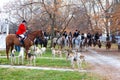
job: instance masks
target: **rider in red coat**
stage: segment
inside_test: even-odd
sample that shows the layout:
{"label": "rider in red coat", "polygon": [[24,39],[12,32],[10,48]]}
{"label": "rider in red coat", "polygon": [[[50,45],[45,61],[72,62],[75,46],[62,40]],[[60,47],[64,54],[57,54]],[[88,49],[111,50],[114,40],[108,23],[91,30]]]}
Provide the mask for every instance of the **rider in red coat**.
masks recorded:
{"label": "rider in red coat", "polygon": [[24,19],[20,25],[19,24],[18,31],[16,33],[21,39],[20,40],[22,41],[19,41],[23,44],[24,43],[23,39],[25,38],[26,26],[26,21]]}
{"label": "rider in red coat", "polygon": [[25,31],[26,33],[26,27],[22,22],[19,26],[18,31],[15,33],[18,35],[24,34]]}
{"label": "rider in red coat", "polygon": [[[15,33],[20,36],[20,35],[25,34],[26,30],[26,21],[24,19],[20,25],[19,24],[18,31]],[[21,35],[21,37],[22,37],[22,36]]]}

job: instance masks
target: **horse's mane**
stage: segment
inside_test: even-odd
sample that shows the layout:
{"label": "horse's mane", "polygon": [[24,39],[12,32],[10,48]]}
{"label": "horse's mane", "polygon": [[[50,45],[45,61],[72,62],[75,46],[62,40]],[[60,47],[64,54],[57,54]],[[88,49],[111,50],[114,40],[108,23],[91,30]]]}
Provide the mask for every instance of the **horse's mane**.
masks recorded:
{"label": "horse's mane", "polygon": [[42,30],[35,30],[37,31],[33,31],[29,33],[27,34],[29,35],[33,35],[33,36],[37,33],[41,31]]}

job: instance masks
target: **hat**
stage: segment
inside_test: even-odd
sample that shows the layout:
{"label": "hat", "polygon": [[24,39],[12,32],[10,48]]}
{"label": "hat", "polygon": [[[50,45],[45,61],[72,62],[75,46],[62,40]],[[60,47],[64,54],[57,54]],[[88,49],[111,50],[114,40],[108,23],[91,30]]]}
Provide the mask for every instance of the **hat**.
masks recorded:
{"label": "hat", "polygon": [[23,23],[27,23],[24,19],[22,22]]}

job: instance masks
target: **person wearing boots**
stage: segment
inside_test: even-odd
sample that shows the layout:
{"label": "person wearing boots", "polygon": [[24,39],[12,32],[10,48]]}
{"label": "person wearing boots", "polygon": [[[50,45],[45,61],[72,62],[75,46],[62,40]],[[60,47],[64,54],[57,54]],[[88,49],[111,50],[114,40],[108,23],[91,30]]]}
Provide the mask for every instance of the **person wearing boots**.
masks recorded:
{"label": "person wearing boots", "polygon": [[26,31],[26,27],[27,29],[26,24],[27,23],[24,19],[21,24],[20,22],[20,24],[16,33],[16,34],[19,38],[21,46],[22,45],[24,44],[24,40]]}

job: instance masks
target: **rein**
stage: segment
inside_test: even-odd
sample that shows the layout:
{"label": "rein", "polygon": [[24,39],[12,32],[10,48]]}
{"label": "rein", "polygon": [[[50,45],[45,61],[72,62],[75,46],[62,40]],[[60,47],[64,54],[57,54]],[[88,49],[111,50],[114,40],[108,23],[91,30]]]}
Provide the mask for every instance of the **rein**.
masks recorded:
{"label": "rein", "polygon": [[34,41],[33,41],[28,37],[27,37],[30,41],[34,43]]}
{"label": "rein", "polygon": [[[30,33],[31,34],[27,34],[26,40],[28,37],[28,41],[29,39],[34,45],[34,39],[35,39],[34,35]],[[33,38],[33,39],[32,40],[32,38]]]}

